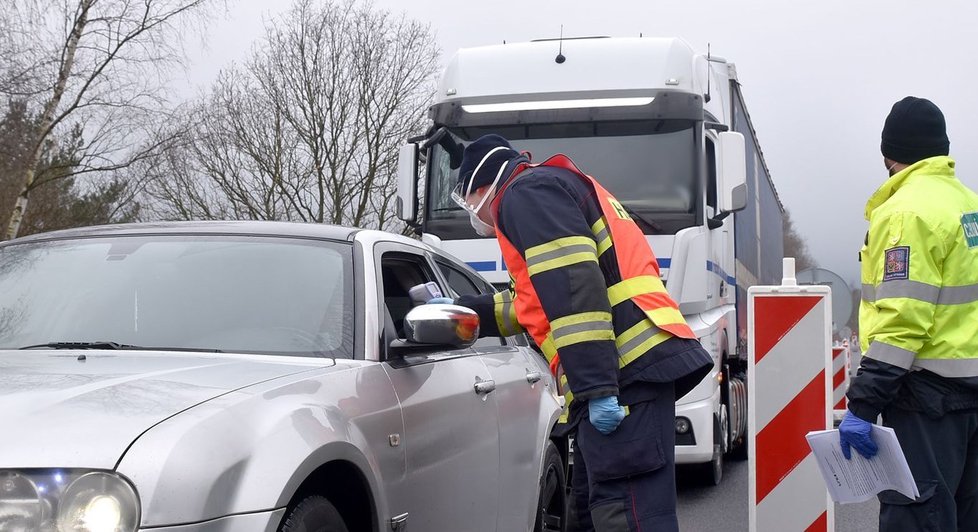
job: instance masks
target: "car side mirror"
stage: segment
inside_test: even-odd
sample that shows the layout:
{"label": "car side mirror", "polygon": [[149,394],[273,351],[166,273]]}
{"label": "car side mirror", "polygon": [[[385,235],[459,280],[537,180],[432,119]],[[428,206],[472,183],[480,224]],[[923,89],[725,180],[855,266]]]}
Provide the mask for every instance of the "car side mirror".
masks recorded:
{"label": "car side mirror", "polygon": [[744,209],[747,204],[746,145],[745,138],[740,132],[719,132],[718,139],[718,175],[721,186],[718,199],[720,212],[734,212]]}
{"label": "car side mirror", "polygon": [[470,347],[479,337],[480,320],[476,312],[466,307],[447,304],[424,304],[414,308],[406,315],[403,325],[405,340],[395,340],[390,346],[392,354],[408,354],[413,351],[436,348],[459,349]]}

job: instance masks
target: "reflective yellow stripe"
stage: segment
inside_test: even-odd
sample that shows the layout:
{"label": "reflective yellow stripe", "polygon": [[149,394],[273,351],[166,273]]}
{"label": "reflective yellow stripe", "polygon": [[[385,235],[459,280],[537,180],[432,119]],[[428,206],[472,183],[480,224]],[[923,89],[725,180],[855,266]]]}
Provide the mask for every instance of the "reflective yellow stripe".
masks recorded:
{"label": "reflective yellow stripe", "polygon": [[645,312],[656,324],[663,325],[667,325],[681,323],[685,324],[685,319],[678,309],[670,307],[664,307]]}
{"label": "reflective yellow stripe", "polygon": [[528,263],[533,259],[547,253],[558,251],[564,248],[577,245],[588,246],[592,249],[596,249],[596,245],[593,239],[589,237],[579,236],[571,236],[558,239],[527,249],[525,256]]}
{"label": "reflective yellow stripe", "polygon": [[493,295],[494,305],[494,312],[498,329],[501,335],[505,337],[515,335],[523,330],[518,323],[510,292],[500,292]]}
{"label": "reflective yellow stripe", "polygon": [[642,320],[617,337],[616,344],[619,349],[619,367],[623,368],[628,364],[634,361],[657,345],[672,337],[671,334],[656,327],[649,320]]}
{"label": "reflective yellow stripe", "polygon": [[557,350],[552,334],[548,334],[544,342],[539,346],[549,364],[557,354]]}
{"label": "reflective yellow stripe", "polygon": [[569,415],[571,403],[574,401],[574,395],[569,389],[566,383],[566,378],[564,378],[563,390],[566,390],[564,394],[565,403],[560,416],[559,415],[558,423],[567,423],[569,420]]}
{"label": "reflective yellow stripe", "polygon": [[649,293],[665,293],[666,291],[661,279],[655,276],[640,276],[622,281],[608,288],[608,295],[611,305],[613,306],[639,295]]}
{"label": "reflective yellow stripe", "polygon": [[590,341],[611,341],[615,340],[611,314],[607,312],[586,312],[567,316],[556,319],[551,322],[552,329],[551,334],[558,350],[575,344]]}
{"label": "reflective yellow stripe", "polygon": [[530,276],[554,269],[588,261],[597,262],[596,245],[592,238],[581,236],[571,236],[562,238],[530,248],[526,252],[526,259],[527,269]]}
{"label": "reflective yellow stripe", "polygon": [[573,393],[570,390],[566,375],[561,373],[558,383],[558,393],[563,393],[564,401],[564,407],[560,415],[558,422],[561,423],[567,423],[569,419],[570,406],[574,399]]}
{"label": "reflective yellow stripe", "polygon": [[612,244],[605,220],[602,216],[592,225],[591,229],[597,243],[597,253],[599,257],[612,246]]}
{"label": "reflective yellow stripe", "polygon": [[576,264],[586,262],[593,262],[597,263],[597,255],[592,251],[575,253],[541,262],[528,267],[527,269],[530,276],[536,275],[543,272]]}

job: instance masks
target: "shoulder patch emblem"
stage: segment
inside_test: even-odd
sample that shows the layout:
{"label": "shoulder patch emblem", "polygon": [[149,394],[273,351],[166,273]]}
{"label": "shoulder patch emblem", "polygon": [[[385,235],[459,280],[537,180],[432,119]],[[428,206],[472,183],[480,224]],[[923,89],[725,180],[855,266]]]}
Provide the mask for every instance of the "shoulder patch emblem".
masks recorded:
{"label": "shoulder patch emblem", "polygon": [[910,246],[902,246],[885,250],[884,272],[882,281],[901,280],[909,279],[909,266]]}
{"label": "shoulder patch emblem", "polygon": [[978,247],[978,212],[971,212],[962,215],[961,222],[968,247],[971,248]]}

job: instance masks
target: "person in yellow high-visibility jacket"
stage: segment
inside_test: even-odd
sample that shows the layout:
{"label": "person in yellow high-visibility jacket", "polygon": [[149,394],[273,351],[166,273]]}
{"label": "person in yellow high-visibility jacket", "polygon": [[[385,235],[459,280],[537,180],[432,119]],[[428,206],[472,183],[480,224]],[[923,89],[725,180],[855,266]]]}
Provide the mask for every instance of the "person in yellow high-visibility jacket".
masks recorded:
{"label": "person in yellow high-visibility jacket", "polygon": [[939,108],[927,99],[908,97],[894,105],[884,125],[881,149],[890,177],[871,197],[865,209],[870,228],[860,254],[862,287],[859,329],[864,358],[848,392],[849,409],[840,426],[841,449],[848,459],[851,446],[868,458],[878,451],[872,437],[872,424],[881,413],[884,425],[894,428],[921,494],[915,501],[892,491],[880,493],[880,531],[978,531],[978,197],[955,177],[955,163],[950,157],[944,117]]}

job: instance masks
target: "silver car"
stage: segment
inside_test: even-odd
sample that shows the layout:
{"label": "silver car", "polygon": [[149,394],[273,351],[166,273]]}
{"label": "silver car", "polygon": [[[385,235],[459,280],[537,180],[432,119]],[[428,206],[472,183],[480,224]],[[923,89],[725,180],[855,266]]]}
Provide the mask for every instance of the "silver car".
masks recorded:
{"label": "silver car", "polygon": [[566,444],[551,434],[562,408],[545,361],[520,338],[477,338],[478,316],[461,306],[412,304],[408,289],[433,280],[446,295],[488,292],[494,289],[467,266],[417,241],[382,232],[310,224],[218,222],[126,225],[65,231],[15,240],[0,245],[0,531],[104,532],[395,531],[438,532],[560,530],[565,498]]}

